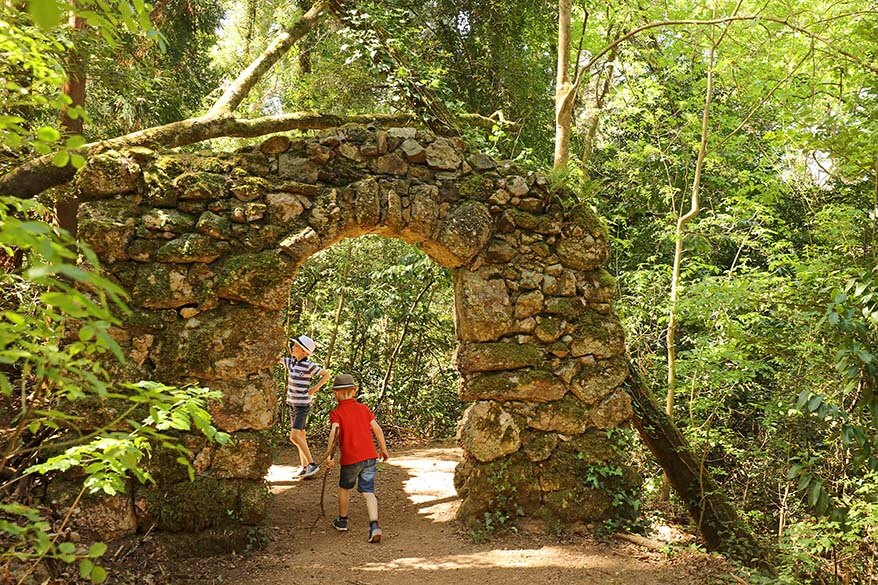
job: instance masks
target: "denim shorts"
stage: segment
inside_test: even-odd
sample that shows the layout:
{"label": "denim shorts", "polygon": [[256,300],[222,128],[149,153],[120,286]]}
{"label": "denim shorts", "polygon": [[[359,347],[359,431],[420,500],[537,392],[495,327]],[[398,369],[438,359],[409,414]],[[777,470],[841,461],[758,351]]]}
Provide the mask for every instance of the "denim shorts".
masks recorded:
{"label": "denim shorts", "polygon": [[357,485],[357,490],[361,493],[374,493],[374,482],[376,474],[376,459],[373,458],[353,464],[341,466],[340,470],[339,487],[343,489],[353,489],[355,482]]}
{"label": "denim shorts", "polygon": [[294,406],[290,405],[289,407],[292,429],[299,430],[304,430],[306,427],[306,422],[310,410],[310,406]]}

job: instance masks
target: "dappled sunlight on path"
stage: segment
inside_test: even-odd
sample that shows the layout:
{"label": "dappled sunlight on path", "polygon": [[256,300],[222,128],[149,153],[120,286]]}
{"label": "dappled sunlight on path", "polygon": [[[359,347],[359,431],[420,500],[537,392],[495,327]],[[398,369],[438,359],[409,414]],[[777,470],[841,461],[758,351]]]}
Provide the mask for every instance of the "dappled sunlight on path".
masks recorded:
{"label": "dappled sunlight on path", "polygon": [[367,517],[362,497],[352,494],[349,533],[337,533],[328,523],[336,515],[338,470],[329,471],[326,484],[326,517],[320,518],[319,506],[322,472],[312,481],[292,479],[298,463],[290,451],[284,449],[267,476],[275,495],[266,528],[270,541],[267,547],[244,558],[221,557],[198,582],[206,584],[275,585],[326,584],[361,585],[410,585],[415,582],[454,585],[506,585],[512,582],[531,585],[587,583],[597,585],[619,584],[674,585],[706,583],[683,567],[671,567],[662,554],[644,552],[632,546],[622,546],[585,539],[563,544],[545,535],[512,534],[476,544],[453,520],[459,503],[453,484],[453,473],[461,455],[457,448],[435,447],[392,451],[390,461],[380,464],[376,483],[384,540],[378,545],[366,543]]}

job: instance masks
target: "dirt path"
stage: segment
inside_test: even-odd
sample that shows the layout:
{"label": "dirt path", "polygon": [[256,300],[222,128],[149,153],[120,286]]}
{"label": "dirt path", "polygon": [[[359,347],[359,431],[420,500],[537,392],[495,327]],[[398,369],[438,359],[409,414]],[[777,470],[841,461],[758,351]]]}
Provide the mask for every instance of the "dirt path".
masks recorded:
{"label": "dirt path", "polygon": [[532,585],[586,583],[598,585],[611,584],[677,585],[716,582],[705,575],[712,572],[708,558],[669,561],[662,553],[648,553],[632,545],[608,544],[579,536],[563,543],[549,536],[514,534],[476,544],[452,519],[459,503],[452,482],[454,468],[459,459],[458,449],[430,447],[394,451],[390,462],[380,465],[377,486],[384,540],[378,545],[366,543],[368,521],[362,498],[353,493],[348,533],[338,533],[328,524],[336,512],[337,469],[330,472],[327,482],[326,509],[328,517],[309,530],[319,512],[320,480],[291,482],[292,454],[284,451],[269,473],[275,495],[267,522],[270,544],[264,549],[245,557],[223,557],[208,565],[210,573],[202,582],[229,583],[244,585],[294,585],[331,583],[353,585],[409,585],[416,583],[496,585],[514,583]]}

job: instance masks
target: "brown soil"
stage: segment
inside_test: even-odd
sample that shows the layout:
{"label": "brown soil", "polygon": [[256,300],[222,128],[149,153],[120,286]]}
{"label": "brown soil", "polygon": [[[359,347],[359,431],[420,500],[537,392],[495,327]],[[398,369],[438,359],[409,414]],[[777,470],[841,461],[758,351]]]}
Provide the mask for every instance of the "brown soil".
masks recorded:
{"label": "brown soil", "polygon": [[634,545],[602,542],[586,536],[554,537],[525,529],[483,540],[460,528],[453,518],[459,502],[452,484],[453,472],[461,453],[452,447],[407,448],[393,452],[391,460],[379,466],[377,488],[384,539],[380,544],[367,544],[368,521],[362,497],[353,493],[349,533],[338,533],[329,525],[336,512],[337,468],[328,474],[326,493],[326,517],[318,520],[322,472],[313,481],[288,481],[293,468],[293,453],[285,450],[269,474],[275,496],[267,522],[268,547],[244,557],[232,555],[177,565],[180,580],[205,584],[230,583],[241,585],[345,584],[350,585],[409,585],[415,583],[500,585],[515,583],[531,585],[583,583],[610,584],[676,585],[727,582],[724,563],[710,556],[697,554],[671,559],[663,553],[646,551]]}

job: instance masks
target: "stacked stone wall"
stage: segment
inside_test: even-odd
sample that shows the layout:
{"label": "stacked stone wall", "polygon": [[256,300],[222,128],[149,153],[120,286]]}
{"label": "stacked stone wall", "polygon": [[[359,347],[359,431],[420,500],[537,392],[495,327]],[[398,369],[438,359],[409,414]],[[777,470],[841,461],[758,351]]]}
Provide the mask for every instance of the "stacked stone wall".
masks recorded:
{"label": "stacked stone wall", "polygon": [[[236,435],[236,445],[219,448],[192,443],[198,478],[193,485],[172,471],[161,474],[158,487],[139,489],[133,501],[141,526],[150,523],[166,530],[206,530],[231,517],[244,524],[260,522],[267,500],[262,479],[270,462],[268,445],[259,432],[273,425],[276,391],[270,371],[285,348],[282,315],[293,276],[306,258],[342,239],[372,233],[412,242],[453,273],[461,400],[472,402],[458,428],[466,460],[455,473],[463,518],[480,518],[484,512],[503,506],[528,514],[569,521],[592,521],[615,513],[606,492],[583,483],[588,466],[617,458],[605,431],[626,423],[631,415],[630,399],[619,387],[626,375],[623,333],[612,308],[615,283],[603,268],[608,258],[607,233],[588,206],[564,207],[565,194],[551,191],[546,177],[501,164],[455,140],[408,128],[374,129],[347,125],[299,140],[277,135],[256,147],[233,153],[163,153],[142,149],[101,154],[78,173],[75,182],[81,200],[80,237],[97,251],[105,270],[129,292],[132,311],[115,334],[131,358],[115,373],[119,379],[152,379],[174,384],[196,382],[223,392],[224,400],[212,408],[217,426]],[[207,497],[211,504],[199,509],[192,501]],[[627,485],[635,480],[629,473],[620,481]]]}

